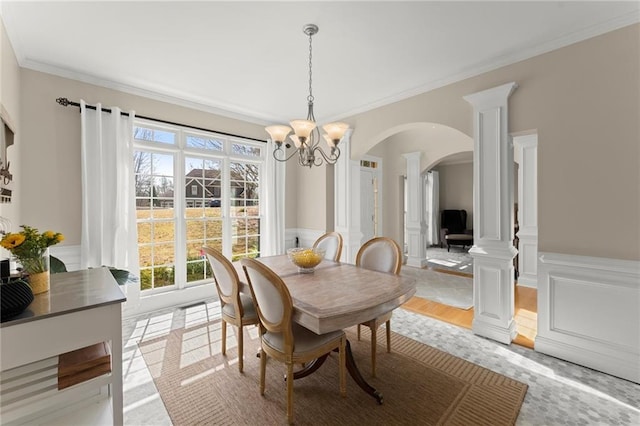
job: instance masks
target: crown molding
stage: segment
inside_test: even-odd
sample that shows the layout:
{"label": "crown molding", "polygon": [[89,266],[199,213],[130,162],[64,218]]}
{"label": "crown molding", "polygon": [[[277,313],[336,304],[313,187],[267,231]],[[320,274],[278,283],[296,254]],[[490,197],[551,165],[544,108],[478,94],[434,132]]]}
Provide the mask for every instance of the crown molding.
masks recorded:
{"label": "crown molding", "polygon": [[485,73],[568,46],[640,22],[640,11],[629,13],[603,23],[578,31],[566,34],[562,37],[509,54],[498,57],[462,70],[458,73],[443,79],[433,81],[405,91],[393,96],[387,97],[352,110],[326,118],[326,121],[337,121],[422,94]]}
{"label": "crown molding", "polygon": [[173,93],[163,92],[159,89],[146,89],[127,84],[121,83],[68,69],[36,61],[26,58],[20,64],[21,67],[74,80],[154,100],[193,109],[247,122],[263,126],[267,125],[272,122],[268,117],[246,110],[244,110],[236,105],[230,106],[213,105],[207,99],[199,98],[184,92],[174,91]]}

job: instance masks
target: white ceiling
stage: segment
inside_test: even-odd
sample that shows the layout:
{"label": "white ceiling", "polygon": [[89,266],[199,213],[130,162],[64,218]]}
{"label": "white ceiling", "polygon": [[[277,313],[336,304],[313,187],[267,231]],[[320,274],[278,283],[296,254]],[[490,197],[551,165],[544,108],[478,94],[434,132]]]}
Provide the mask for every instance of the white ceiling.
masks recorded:
{"label": "white ceiling", "polygon": [[336,119],[392,102],[590,37],[640,21],[640,1],[617,2],[396,2],[188,2],[43,2],[1,1],[0,10],[8,35],[21,66],[189,106],[261,123],[286,121],[305,117],[308,86],[308,39],[302,32],[303,24],[316,23],[321,29],[313,39],[313,89],[316,118],[320,121]]}

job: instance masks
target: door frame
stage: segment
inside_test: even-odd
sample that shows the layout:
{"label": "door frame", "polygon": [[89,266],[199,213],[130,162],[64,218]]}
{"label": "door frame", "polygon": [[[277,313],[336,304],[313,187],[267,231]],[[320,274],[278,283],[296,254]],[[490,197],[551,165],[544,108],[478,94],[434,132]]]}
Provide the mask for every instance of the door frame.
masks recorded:
{"label": "door frame", "polygon": [[[376,177],[377,183],[377,203],[374,202],[376,211],[375,212],[377,220],[377,232],[374,231],[374,237],[376,236],[383,235],[382,231],[383,227],[383,208],[382,210],[384,189],[383,188],[383,159],[377,156],[365,155],[360,160],[360,177],[363,178],[364,172],[371,173]],[[362,166],[364,161],[374,162],[377,164],[376,168]],[[365,241],[361,241],[362,245]]]}

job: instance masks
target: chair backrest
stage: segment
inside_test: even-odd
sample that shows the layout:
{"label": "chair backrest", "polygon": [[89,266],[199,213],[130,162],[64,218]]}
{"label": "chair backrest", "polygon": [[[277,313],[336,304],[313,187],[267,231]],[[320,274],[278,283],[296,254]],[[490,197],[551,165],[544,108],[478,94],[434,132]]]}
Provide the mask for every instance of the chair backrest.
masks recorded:
{"label": "chair backrest", "polygon": [[334,232],[330,232],[323,235],[317,239],[313,245],[313,248],[319,247],[325,249],[325,259],[329,259],[335,261],[339,261],[341,256],[343,241],[341,234]]}
{"label": "chair backrest", "polygon": [[210,247],[205,246],[201,249],[206,255],[211,266],[216,287],[222,305],[227,303],[234,305],[235,312],[239,312],[239,317],[243,317],[243,310],[239,298],[239,278],[236,270],[232,263],[219,251]]}
{"label": "chair backrest", "polygon": [[467,219],[467,214],[466,210],[443,210],[441,213],[441,222],[440,224],[441,228],[447,228],[450,234],[462,234],[467,229],[466,225]]}
{"label": "chair backrest", "polygon": [[393,239],[385,237],[376,237],[366,242],[359,250],[356,257],[356,265],[367,269],[396,274],[400,273],[402,262],[402,254],[399,245]]}
{"label": "chair backrest", "polygon": [[257,310],[261,325],[267,331],[275,333],[282,333],[284,340],[284,346],[287,351],[293,351],[293,337],[291,325],[291,321],[293,309],[293,304],[290,293],[281,278],[273,271],[263,264],[256,260],[244,257],[241,261]]}

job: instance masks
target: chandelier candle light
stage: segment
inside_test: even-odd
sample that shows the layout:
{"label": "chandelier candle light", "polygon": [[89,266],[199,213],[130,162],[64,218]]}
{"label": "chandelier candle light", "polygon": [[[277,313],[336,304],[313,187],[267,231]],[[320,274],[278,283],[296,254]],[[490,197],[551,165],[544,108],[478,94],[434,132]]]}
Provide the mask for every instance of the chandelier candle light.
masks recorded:
{"label": "chandelier candle light", "polygon": [[[303,166],[320,166],[325,161],[329,164],[335,164],[341,154],[338,145],[345,133],[349,127],[346,123],[334,122],[322,126],[325,132],[323,136],[330,149],[330,153],[326,154],[319,145],[320,137],[320,132],[316,124],[313,108],[314,97],[312,91],[312,36],[318,32],[318,25],[308,24],[303,27],[303,32],[309,37],[309,80],[308,111],[307,118],[294,120],[290,122],[291,127],[283,125],[273,125],[265,128],[276,145],[273,155],[277,161],[285,162],[290,159],[297,153],[299,164]],[[290,137],[297,149],[288,156],[282,146],[292,129],[294,133]],[[285,147],[290,148],[290,144],[286,142]]]}

